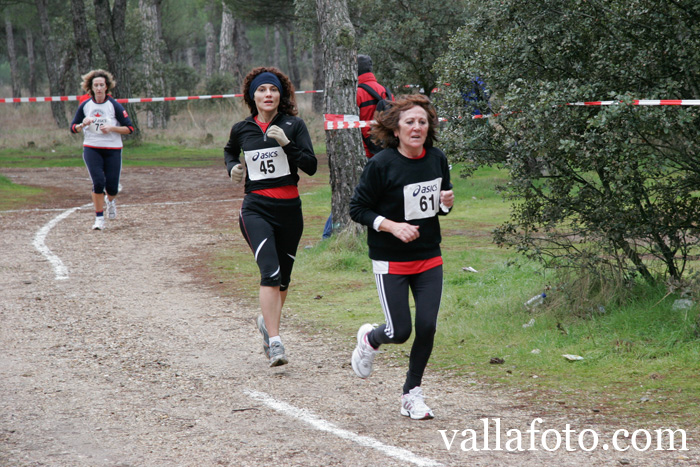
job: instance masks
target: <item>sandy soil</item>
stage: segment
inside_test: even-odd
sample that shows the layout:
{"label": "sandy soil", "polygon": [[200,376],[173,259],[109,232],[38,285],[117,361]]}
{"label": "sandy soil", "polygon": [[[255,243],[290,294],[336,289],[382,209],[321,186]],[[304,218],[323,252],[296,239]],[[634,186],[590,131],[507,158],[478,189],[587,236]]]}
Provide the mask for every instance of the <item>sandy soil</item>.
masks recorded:
{"label": "sandy soil", "polygon": [[[275,369],[267,368],[254,322],[256,305],[235,297],[232,284],[220,284],[205,273],[204,258],[224,244],[245,248],[235,221],[242,192],[231,187],[222,167],[197,169],[125,168],[118,219],[108,222],[106,231],[90,231],[93,215],[89,206],[74,210],[48,229],[46,225],[66,211],[89,203],[89,184],[84,168],[1,170],[16,183],[45,187],[51,192],[36,209],[0,213],[0,466],[403,466],[408,465],[543,466],[653,466],[700,465],[698,428],[687,426],[689,451],[615,451],[609,442],[615,429],[640,429],[613,415],[555,402],[534,406],[522,397],[469,380],[428,372],[424,384],[427,400],[437,415],[432,421],[411,421],[399,415],[399,391],[405,369],[377,356],[375,373],[367,381],[356,378],[348,362],[355,336],[335,337],[286,321],[283,334],[291,363]],[[549,453],[538,440],[533,451],[526,431],[537,417],[543,418],[538,430],[557,430],[563,439],[560,448]],[[44,227],[46,246],[65,267],[66,278],[57,279],[56,266],[33,245]],[[597,431],[600,446],[588,453],[577,446],[577,435],[585,429]],[[505,448],[509,428],[523,431],[523,452]],[[483,418],[490,419],[490,450],[483,450]],[[567,451],[563,442],[567,423],[576,432],[571,437],[575,450]],[[464,451],[459,446],[471,447],[468,429],[476,430],[478,450]],[[501,423],[502,451],[494,450],[496,423]],[[304,313],[289,301],[284,315]],[[449,450],[440,429],[453,440]],[[554,432],[549,432],[549,447],[555,446]],[[620,447],[629,446],[631,439],[620,438]]]}

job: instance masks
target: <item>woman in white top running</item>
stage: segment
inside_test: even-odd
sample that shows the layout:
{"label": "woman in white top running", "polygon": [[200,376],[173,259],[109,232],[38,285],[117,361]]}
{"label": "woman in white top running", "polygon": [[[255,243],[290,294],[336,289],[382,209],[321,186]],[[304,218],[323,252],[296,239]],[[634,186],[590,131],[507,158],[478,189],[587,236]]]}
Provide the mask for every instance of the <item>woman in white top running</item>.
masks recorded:
{"label": "woman in white top running", "polygon": [[122,151],[123,145],[121,136],[133,133],[134,127],[125,109],[108,93],[117,84],[110,72],[100,69],[91,71],[82,77],[81,87],[91,96],[81,103],[70,126],[71,133],[84,132],[83,157],[92,181],[92,199],[95,210],[95,220],[92,230],[103,230],[105,226],[104,216],[105,192],[107,200],[107,214],[110,219],[116,219],[116,199],[119,189],[119,181],[122,163]]}

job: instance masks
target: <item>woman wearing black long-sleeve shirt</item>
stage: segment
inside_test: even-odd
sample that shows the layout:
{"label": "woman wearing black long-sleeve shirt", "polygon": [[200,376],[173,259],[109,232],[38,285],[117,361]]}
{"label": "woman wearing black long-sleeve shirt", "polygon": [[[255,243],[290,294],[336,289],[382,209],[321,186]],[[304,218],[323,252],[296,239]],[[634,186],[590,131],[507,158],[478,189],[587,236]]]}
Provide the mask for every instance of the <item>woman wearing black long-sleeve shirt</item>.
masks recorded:
{"label": "woman wearing black long-sleeve shirt", "polygon": [[422,95],[410,95],[398,98],[389,110],[378,115],[371,134],[386,147],[368,161],[351,201],[350,214],[353,220],[368,227],[368,244],[380,300],[386,322],[375,329],[370,323],[361,326],[357,335],[358,342],[352,356],[352,366],[358,376],[365,378],[371,374],[374,355],[381,344],[403,344],[410,336],[413,328],[409,303],[409,289],[413,295],[415,303],[415,337],[409,360],[409,366],[403,389],[401,414],[416,419],[433,418],[433,411],[425,404],[421,384],[424,370],[431,354],[442,292],[442,260],[440,247],[441,237],[438,216],[449,213],[454,201],[447,159],[443,152],[432,146],[436,138],[437,118],[435,110],[428,98]]}
{"label": "woman wearing black long-sleeve shirt", "polygon": [[[299,169],[311,176],[317,171],[317,161],[306,125],[297,115],[294,88],[289,78],[275,67],[257,67],[244,78],[244,99],[252,114],[232,127],[229,140],[224,150],[227,170],[233,182],[238,183],[245,177],[245,195],[240,212],[239,225],[242,233],[254,253],[261,275],[259,298],[262,315],[257,320],[258,327],[263,336],[263,348],[271,366],[285,365],[288,361],[279,333],[281,310],[286,298],[297,248],[303,231],[303,219],[298,189]],[[239,157],[243,152],[244,165]]]}

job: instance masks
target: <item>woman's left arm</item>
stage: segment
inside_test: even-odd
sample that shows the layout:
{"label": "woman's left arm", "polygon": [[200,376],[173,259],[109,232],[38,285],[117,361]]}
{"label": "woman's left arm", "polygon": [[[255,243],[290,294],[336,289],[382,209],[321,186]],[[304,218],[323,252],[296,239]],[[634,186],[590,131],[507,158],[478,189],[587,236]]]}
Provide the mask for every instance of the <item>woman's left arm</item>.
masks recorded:
{"label": "woman's left arm", "polygon": [[453,207],[454,201],[454,194],[452,190],[444,190],[440,192],[440,206],[444,206],[448,209],[448,213],[449,211]]}
{"label": "woman's left arm", "polygon": [[441,167],[443,175],[442,180],[442,184],[440,194],[440,207],[439,214],[445,215],[450,212],[454,204],[454,197],[453,186],[450,179],[450,167],[445,155],[441,151]]}
{"label": "woman's left arm", "polygon": [[307,174],[311,176],[315,174],[317,170],[317,166],[318,162],[313,149],[313,145],[307,128],[303,120],[298,119],[294,126],[294,133],[290,139],[290,143],[283,148],[289,159],[294,162],[296,166]]}
{"label": "woman's left arm", "polygon": [[[124,135],[128,134],[133,133],[135,129],[131,120],[123,106],[113,98],[110,97],[115,113],[115,117],[121,126],[104,125],[101,129],[103,133],[115,132]],[[105,127],[109,127],[109,130],[105,131]]]}
{"label": "woman's left arm", "polygon": [[133,132],[133,128],[131,127],[120,126],[106,125],[101,125],[100,130],[104,135],[111,132],[116,133],[123,135],[129,134]]}

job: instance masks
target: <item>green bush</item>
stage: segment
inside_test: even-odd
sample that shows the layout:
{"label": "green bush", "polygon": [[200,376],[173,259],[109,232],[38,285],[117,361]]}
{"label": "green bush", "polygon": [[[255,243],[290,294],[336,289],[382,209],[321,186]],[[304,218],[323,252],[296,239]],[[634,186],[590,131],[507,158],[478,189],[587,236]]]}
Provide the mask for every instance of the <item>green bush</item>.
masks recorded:
{"label": "green bush", "polygon": [[[617,0],[608,3],[556,0],[545,4],[489,0],[477,4],[466,25],[452,38],[450,50],[436,65],[444,72],[441,81],[452,84],[438,98],[439,109],[450,119],[442,135],[442,143],[452,160],[471,162],[471,168],[493,164],[507,169],[511,178],[499,187],[507,199],[515,201],[511,218],[497,229],[495,238],[500,244],[518,247],[520,251],[553,267],[589,268],[633,279],[640,276],[651,285],[664,276],[681,281],[691,261],[700,251],[699,236],[700,200],[696,192],[700,178],[700,166],[697,162],[697,142],[700,138],[700,114],[695,108],[631,106],[633,99],[670,99],[693,98],[700,86],[700,6],[689,0],[659,2],[652,15],[644,2]],[[474,76],[482,77],[493,94],[491,106],[499,114],[490,119],[472,120],[460,93],[469,86]],[[616,99],[621,105],[573,108],[565,103]]]}

